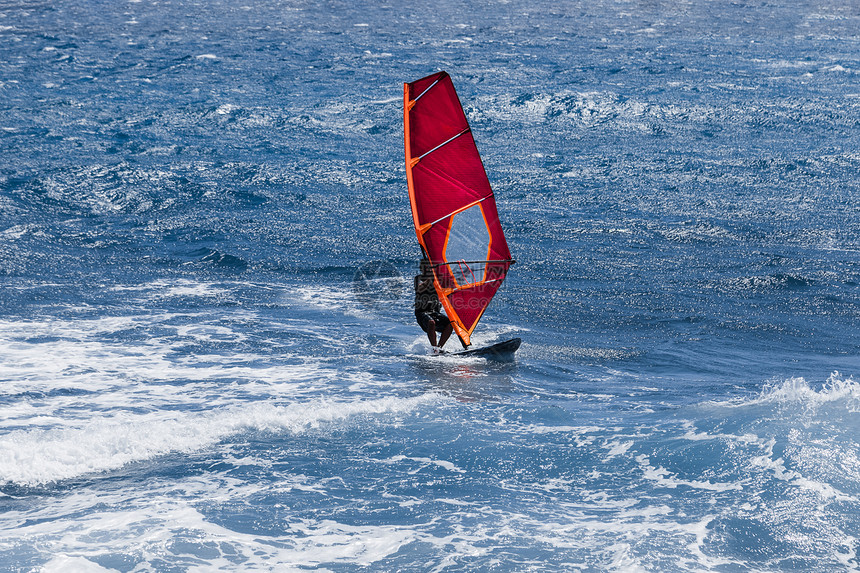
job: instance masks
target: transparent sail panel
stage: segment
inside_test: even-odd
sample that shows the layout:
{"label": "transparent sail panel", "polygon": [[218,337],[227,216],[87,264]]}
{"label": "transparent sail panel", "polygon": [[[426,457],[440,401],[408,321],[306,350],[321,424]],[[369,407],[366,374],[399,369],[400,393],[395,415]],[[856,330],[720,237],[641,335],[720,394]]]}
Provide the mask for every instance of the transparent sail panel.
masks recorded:
{"label": "transparent sail panel", "polygon": [[445,249],[445,258],[454,277],[459,286],[470,284],[484,280],[485,269],[489,251],[490,235],[479,204],[455,215],[452,221],[449,235]]}

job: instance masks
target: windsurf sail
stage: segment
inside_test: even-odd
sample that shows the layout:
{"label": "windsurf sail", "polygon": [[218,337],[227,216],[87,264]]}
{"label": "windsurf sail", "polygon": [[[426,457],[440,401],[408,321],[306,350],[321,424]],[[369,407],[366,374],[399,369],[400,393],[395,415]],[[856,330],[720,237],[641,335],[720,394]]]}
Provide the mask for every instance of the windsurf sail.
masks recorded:
{"label": "windsurf sail", "polygon": [[406,170],[413,220],[418,240],[433,269],[435,291],[464,347],[469,347],[471,335],[514,261],[511,257],[500,222],[494,197],[466,117],[449,75],[443,71],[404,85],[404,130]]}

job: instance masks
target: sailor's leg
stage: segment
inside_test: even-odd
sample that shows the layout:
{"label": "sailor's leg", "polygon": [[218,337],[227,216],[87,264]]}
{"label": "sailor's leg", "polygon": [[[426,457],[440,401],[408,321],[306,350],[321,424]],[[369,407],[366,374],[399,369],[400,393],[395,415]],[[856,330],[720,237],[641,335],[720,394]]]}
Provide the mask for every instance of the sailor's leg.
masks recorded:
{"label": "sailor's leg", "polygon": [[453,325],[449,322],[444,328],[441,334],[439,345],[440,348],[443,347],[451,335],[453,330]]}
{"label": "sailor's leg", "polygon": [[436,322],[431,318],[428,322],[427,333],[430,344],[434,347],[437,346],[436,327]]}

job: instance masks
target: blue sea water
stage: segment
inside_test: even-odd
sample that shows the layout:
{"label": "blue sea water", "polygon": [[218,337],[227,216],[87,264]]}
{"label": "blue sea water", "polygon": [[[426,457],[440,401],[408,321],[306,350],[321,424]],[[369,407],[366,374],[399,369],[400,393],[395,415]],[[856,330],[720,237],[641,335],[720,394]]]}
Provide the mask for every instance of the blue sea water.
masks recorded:
{"label": "blue sea water", "polygon": [[[0,2],[0,570],[7,571],[837,571],[860,570],[860,188],[860,7],[831,0],[713,2],[645,0],[430,2],[57,0]],[[412,315],[410,290],[418,253],[407,199],[402,143],[402,83],[445,69],[455,82],[487,168],[516,264],[475,334],[478,345],[518,336],[524,341],[514,363],[433,356]]]}

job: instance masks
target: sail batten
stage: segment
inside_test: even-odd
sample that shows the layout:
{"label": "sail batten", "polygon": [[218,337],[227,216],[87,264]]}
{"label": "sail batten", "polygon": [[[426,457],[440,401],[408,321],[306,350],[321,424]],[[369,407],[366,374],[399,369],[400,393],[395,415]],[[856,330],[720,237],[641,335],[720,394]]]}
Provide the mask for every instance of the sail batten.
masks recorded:
{"label": "sail batten", "polygon": [[[416,159],[420,160],[431,153],[439,149],[458,138],[466,133],[470,131],[468,127],[461,132],[433,148],[425,152]],[[413,167],[415,164],[413,162]]]}
{"label": "sail batten", "polygon": [[409,105],[413,105],[426,93],[431,89],[438,83],[439,79],[437,79],[412,100]]}
{"label": "sail batten", "polygon": [[493,197],[493,193],[487,196],[477,200],[461,208],[456,211],[443,216],[436,220],[428,224],[429,227],[449,217],[451,217],[464,210],[470,208],[475,205]]}
{"label": "sail batten", "polygon": [[404,136],[407,180],[416,235],[425,255],[431,262],[437,294],[463,345],[469,347],[471,335],[514,261],[510,254],[499,219],[494,196],[463,109],[450,78],[444,71],[404,85]]}

